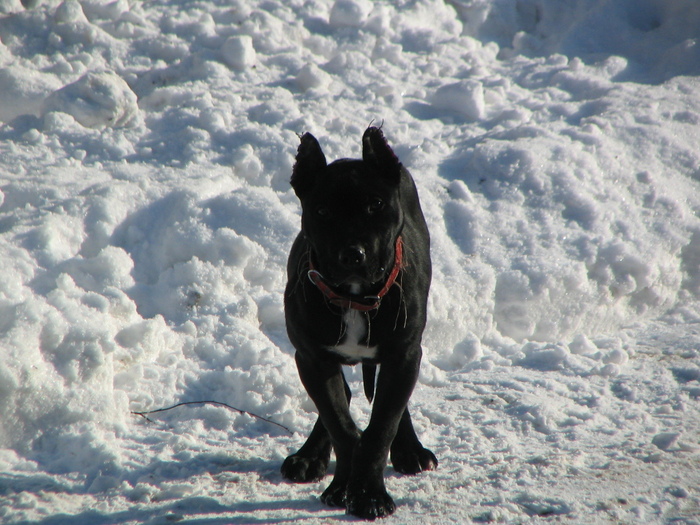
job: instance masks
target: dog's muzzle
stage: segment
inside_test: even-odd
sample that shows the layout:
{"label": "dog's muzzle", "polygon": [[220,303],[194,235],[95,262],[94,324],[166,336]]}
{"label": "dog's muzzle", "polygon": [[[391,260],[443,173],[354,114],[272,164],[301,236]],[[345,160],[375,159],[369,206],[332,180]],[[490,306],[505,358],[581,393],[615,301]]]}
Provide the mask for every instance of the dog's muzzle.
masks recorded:
{"label": "dog's muzzle", "polygon": [[[403,242],[401,236],[398,236],[395,245],[394,265],[387,279],[377,294],[369,296],[360,296],[342,293],[327,283],[322,274],[314,268],[311,256],[309,258],[309,269],[307,274],[312,283],[318,288],[330,303],[343,309],[352,309],[366,312],[379,308],[382,299],[394,284],[403,266]],[[366,255],[363,249],[356,247],[350,247],[342,252],[340,258],[348,257],[347,264],[358,266],[364,263]]]}

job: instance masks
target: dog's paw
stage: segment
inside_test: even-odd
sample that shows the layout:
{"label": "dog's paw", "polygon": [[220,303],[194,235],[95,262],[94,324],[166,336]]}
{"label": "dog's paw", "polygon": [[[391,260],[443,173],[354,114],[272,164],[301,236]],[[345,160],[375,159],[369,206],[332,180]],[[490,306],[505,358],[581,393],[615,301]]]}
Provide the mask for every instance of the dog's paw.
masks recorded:
{"label": "dog's paw", "polygon": [[284,478],[296,483],[304,483],[317,481],[321,479],[325,476],[329,462],[327,458],[305,457],[298,454],[293,454],[286,458],[281,468],[281,473]]}
{"label": "dog's paw", "polygon": [[410,475],[419,473],[423,471],[436,470],[438,465],[438,461],[435,455],[429,450],[421,446],[422,447],[411,450],[391,450],[391,457],[392,465],[397,472]]}
{"label": "dog's paw", "polygon": [[390,495],[389,495],[384,488],[372,491],[366,490],[355,493],[348,491],[346,505],[347,513],[368,520],[373,520],[379,518],[383,518],[392,514],[395,510],[396,506]]}
{"label": "dog's paw", "polygon": [[341,483],[334,480],[324,492],[321,496],[321,501],[327,505],[333,507],[346,508],[347,492],[345,483]]}

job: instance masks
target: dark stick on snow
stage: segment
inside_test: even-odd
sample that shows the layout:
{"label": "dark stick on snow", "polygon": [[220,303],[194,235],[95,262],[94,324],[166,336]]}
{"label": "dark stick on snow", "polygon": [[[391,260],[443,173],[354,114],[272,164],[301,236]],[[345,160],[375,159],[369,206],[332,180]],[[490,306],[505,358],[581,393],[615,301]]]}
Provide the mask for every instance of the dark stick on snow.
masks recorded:
{"label": "dark stick on snow", "polygon": [[294,435],[294,432],[285,426],[269,419],[247,411],[239,409],[222,402],[206,400],[208,401],[200,401],[182,402],[172,406],[148,411],[132,411],[132,414],[140,416],[150,422],[154,422],[147,415],[171,410],[185,405],[206,404],[221,406],[237,412],[243,414],[279,427],[283,429],[291,435]]}

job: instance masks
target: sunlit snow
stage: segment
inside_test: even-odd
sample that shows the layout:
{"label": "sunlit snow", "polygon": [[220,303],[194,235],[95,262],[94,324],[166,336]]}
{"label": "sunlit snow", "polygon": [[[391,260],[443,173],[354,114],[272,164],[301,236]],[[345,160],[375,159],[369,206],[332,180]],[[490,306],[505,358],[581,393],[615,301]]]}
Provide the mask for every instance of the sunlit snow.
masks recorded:
{"label": "sunlit snow", "polygon": [[[431,235],[434,272],[422,372],[410,406],[421,440],[440,458],[439,470],[405,478],[387,467],[387,487],[400,507],[386,524],[469,523],[700,523],[700,79],[700,5],[694,0],[208,0],[0,0],[0,522],[5,523],[327,523],[350,518],[318,500],[328,481],[297,486],[282,479],[278,467],[311,430],[316,413],[298,378],[281,307],[287,253],[299,227],[300,207],[288,184],[300,133],[316,135],[329,159],[360,156],[360,135],[369,124],[379,125],[417,184]],[[294,432],[219,405],[188,405],[144,418],[132,413],[208,399],[271,419]],[[356,420],[366,423],[371,407],[362,397],[360,371],[348,368]]]}

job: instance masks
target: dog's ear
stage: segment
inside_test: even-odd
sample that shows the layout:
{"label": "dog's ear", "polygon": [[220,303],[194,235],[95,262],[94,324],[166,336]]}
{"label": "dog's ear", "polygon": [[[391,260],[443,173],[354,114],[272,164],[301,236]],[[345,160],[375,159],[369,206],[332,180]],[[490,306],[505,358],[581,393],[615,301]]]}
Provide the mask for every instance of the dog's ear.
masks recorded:
{"label": "dog's ear", "polygon": [[296,193],[299,197],[309,188],[313,185],[317,173],[326,168],[327,164],[326,159],[316,138],[311,134],[307,132],[302,135],[300,139],[300,144],[298,148],[291,179],[291,184]]}
{"label": "dog's ear", "polygon": [[364,133],[362,139],[362,151],[363,161],[367,163],[376,165],[382,174],[390,181],[398,184],[400,180],[401,164],[398,158],[389,145],[380,128],[374,127],[369,127]]}

